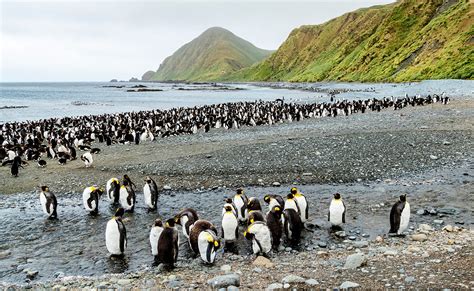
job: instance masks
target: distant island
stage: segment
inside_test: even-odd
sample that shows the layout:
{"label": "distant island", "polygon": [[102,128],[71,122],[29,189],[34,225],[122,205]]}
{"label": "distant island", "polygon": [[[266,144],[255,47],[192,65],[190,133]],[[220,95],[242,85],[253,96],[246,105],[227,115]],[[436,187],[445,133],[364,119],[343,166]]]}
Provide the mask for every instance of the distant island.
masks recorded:
{"label": "distant island", "polygon": [[432,0],[400,0],[395,3],[360,9],[343,15],[320,25],[307,25],[294,29],[283,44],[274,52],[260,49],[223,28],[215,27],[209,29],[164,60],[157,71],[148,71],[142,75],[142,81],[279,81],[302,82],[331,81],[395,82],[416,81],[430,79],[473,79],[474,69],[474,19],[472,13],[474,2],[467,0],[454,1]]}

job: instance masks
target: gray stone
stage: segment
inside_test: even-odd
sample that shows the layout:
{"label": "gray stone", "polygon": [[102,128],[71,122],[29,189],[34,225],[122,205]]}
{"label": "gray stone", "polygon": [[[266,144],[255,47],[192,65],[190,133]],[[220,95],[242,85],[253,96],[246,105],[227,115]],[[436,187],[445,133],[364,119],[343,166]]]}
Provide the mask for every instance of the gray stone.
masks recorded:
{"label": "gray stone", "polygon": [[363,232],[362,237],[366,238],[369,237],[369,234],[364,233]]}
{"label": "gray stone", "polygon": [[346,269],[355,269],[365,264],[366,262],[366,258],[364,254],[360,253],[354,253],[356,254],[349,255],[346,260],[344,267]]}
{"label": "gray stone", "polygon": [[426,224],[420,224],[418,228],[419,231],[424,232],[429,232],[433,231],[433,229],[430,225]]}
{"label": "gray stone", "polygon": [[313,279],[309,279],[305,281],[305,284],[309,286],[314,286],[319,285],[319,282],[317,280]]}
{"label": "gray stone", "polygon": [[387,256],[394,256],[398,255],[398,251],[394,250],[388,250],[384,252],[384,255]]}
{"label": "gray stone", "polygon": [[39,271],[28,269],[23,270],[23,272],[27,274],[26,275],[27,278],[32,280],[33,279],[38,275]]}
{"label": "gray stone", "polygon": [[122,285],[128,285],[132,283],[132,280],[130,279],[119,279],[117,282],[117,284]]}
{"label": "gray stone", "polygon": [[354,247],[357,248],[364,248],[369,246],[369,242],[367,241],[354,241],[353,244]]}
{"label": "gray stone", "polygon": [[233,274],[228,274],[220,276],[215,277],[207,281],[207,284],[216,289],[231,286],[235,286],[240,287],[240,277],[238,274],[232,273]]}
{"label": "gray stone", "polygon": [[274,182],[273,181],[272,186],[277,187],[279,187],[281,184],[278,182]]}
{"label": "gray stone", "polygon": [[327,243],[323,241],[319,241],[318,244],[319,247],[322,248],[326,248],[327,247]]}
{"label": "gray stone", "polygon": [[430,155],[430,159],[435,160],[439,159],[438,158],[438,157],[434,155]]}
{"label": "gray stone", "polygon": [[227,291],[237,291],[240,289],[237,287],[232,285],[227,287]]}
{"label": "gray stone", "polygon": [[335,235],[341,238],[345,238],[347,235],[345,231],[338,231],[334,233],[336,234]]}
{"label": "gray stone", "polygon": [[163,190],[171,190],[172,189],[171,186],[168,185],[164,185],[163,188]]}
{"label": "gray stone", "polygon": [[170,289],[172,289],[182,287],[183,283],[182,281],[176,280],[171,280],[167,282],[166,283],[166,287]]}
{"label": "gray stone", "polygon": [[301,277],[296,275],[290,274],[282,279],[282,282],[283,284],[288,283],[304,283],[305,281],[305,279]]}
{"label": "gray stone", "polygon": [[354,236],[349,236],[348,239],[350,240],[354,240],[357,238]]}
{"label": "gray stone", "polygon": [[261,273],[262,271],[262,269],[257,267],[258,268],[254,268],[252,271],[256,273]]}
{"label": "gray stone", "polygon": [[227,273],[231,271],[231,266],[229,265],[222,265],[220,269],[222,270],[220,271],[223,271]]}
{"label": "gray stone", "polygon": [[286,247],[285,250],[287,252],[291,252],[292,250],[292,248],[290,247]]}
{"label": "gray stone", "polygon": [[416,212],[417,215],[423,215],[427,214],[426,210],[424,209],[418,209]]}
{"label": "gray stone", "polygon": [[412,276],[409,276],[405,277],[405,283],[410,284],[411,284],[416,281],[414,277]]}
{"label": "gray stone", "polygon": [[266,289],[266,290],[270,290],[281,289],[283,288],[283,284],[279,283],[273,283],[269,285],[268,285]]}
{"label": "gray stone", "polygon": [[357,288],[361,286],[357,283],[349,281],[346,281],[342,283],[339,288],[342,289],[344,289]]}
{"label": "gray stone", "polygon": [[445,221],[438,219],[440,220],[434,220],[433,223],[438,225],[442,225],[444,222]]}
{"label": "gray stone", "polygon": [[410,236],[413,241],[420,241],[422,242],[427,240],[428,239],[426,235],[424,234],[414,234]]}
{"label": "gray stone", "polygon": [[7,257],[11,254],[11,251],[9,250],[4,250],[6,251],[1,251],[0,254],[0,259],[3,259]]}
{"label": "gray stone", "polygon": [[283,288],[287,289],[291,286],[290,285],[289,283],[285,283],[284,285],[283,283]]}

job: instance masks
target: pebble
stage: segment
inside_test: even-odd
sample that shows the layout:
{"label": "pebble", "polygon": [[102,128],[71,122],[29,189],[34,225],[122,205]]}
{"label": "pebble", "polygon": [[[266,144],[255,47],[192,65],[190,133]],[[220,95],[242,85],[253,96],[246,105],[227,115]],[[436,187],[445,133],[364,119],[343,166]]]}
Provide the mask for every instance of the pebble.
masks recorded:
{"label": "pebble", "polygon": [[442,220],[434,220],[433,223],[440,225],[441,225],[445,222]]}
{"label": "pebble", "polygon": [[4,250],[6,251],[1,251],[0,254],[0,259],[3,259],[7,257],[11,254],[11,251],[9,250]]}
{"label": "pebble", "polygon": [[290,285],[289,283],[285,283],[284,285],[283,283],[283,288],[287,289],[291,286]]}
{"label": "pebble", "polygon": [[340,289],[344,289],[357,288],[361,286],[357,283],[349,281],[346,281],[342,283],[339,287]]}
{"label": "pebble", "polygon": [[350,240],[354,240],[357,238],[354,236],[349,236],[348,239]]}
{"label": "pebble", "polygon": [[361,236],[365,238],[369,237],[369,234],[364,233],[363,232]]}
{"label": "pebble", "polygon": [[252,271],[256,273],[261,273],[262,271],[262,269],[257,267],[258,268],[254,268]]}
{"label": "pebble", "polygon": [[398,255],[398,251],[394,250],[388,250],[384,252],[384,255],[387,256],[394,256]]}
{"label": "pebble", "polygon": [[433,229],[430,225],[426,224],[420,224],[418,228],[418,231],[423,232],[429,232],[433,231]]}
{"label": "pebble", "polygon": [[314,174],[311,172],[307,172],[302,174],[304,176],[311,176]]}
{"label": "pebble", "polygon": [[354,241],[353,244],[354,247],[357,248],[364,248],[369,246],[369,242],[367,241]]}
{"label": "pebble", "polygon": [[267,290],[281,289],[283,288],[283,284],[279,283],[273,283],[269,285],[268,285],[266,289]]}
{"label": "pebble", "polygon": [[404,283],[410,284],[414,283],[416,281],[414,277],[412,276],[407,276],[404,281],[406,282]]}
{"label": "pebble", "polygon": [[338,231],[334,233],[336,234],[335,235],[341,238],[345,238],[347,235],[345,231]]}
{"label": "pebble", "polygon": [[262,266],[266,268],[271,268],[275,265],[269,259],[262,256],[258,256],[253,262],[252,264],[255,266]]}
{"label": "pebble", "polygon": [[281,186],[282,185],[278,182],[274,182],[273,181],[272,186],[277,187]]}
{"label": "pebble", "polygon": [[319,247],[322,248],[326,248],[327,247],[327,243],[323,241],[319,241],[318,244]]}
{"label": "pebble", "polygon": [[220,269],[220,270],[225,272],[227,273],[231,271],[231,266],[229,265],[222,265]]}
{"label": "pebble", "polygon": [[117,282],[117,284],[122,285],[128,285],[132,283],[132,280],[128,279],[119,279]]}
{"label": "pebble", "polygon": [[428,239],[426,235],[424,234],[414,234],[410,236],[413,241],[420,241],[422,242],[427,240]]}
{"label": "pebble", "polygon": [[435,160],[439,159],[438,158],[438,156],[432,155],[430,155],[430,159]]}
{"label": "pebble", "polygon": [[171,190],[172,189],[171,186],[168,185],[164,185],[163,188],[163,190]]}
{"label": "pebble", "polygon": [[424,215],[428,213],[425,209],[418,209],[416,212],[417,215]]}
{"label": "pebble", "polygon": [[216,289],[230,286],[234,286],[239,287],[240,285],[240,277],[238,274],[234,273],[233,274],[229,274],[215,277],[207,281],[207,284]]}
{"label": "pebble", "polygon": [[349,255],[346,259],[344,266],[345,269],[355,269],[365,264],[367,260],[364,254],[360,253],[354,253],[356,254]]}
{"label": "pebble", "polygon": [[309,286],[314,286],[319,285],[319,282],[317,280],[313,279],[309,279],[305,281],[305,284]]}
{"label": "pebble", "polygon": [[240,289],[238,287],[231,285],[232,286],[228,286],[226,290],[229,291],[237,291]]}
{"label": "pebble", "polygon": [[305,279],[301,277],[296,275],[290,274],[282,279],[282,282],[283,284],[288,283],[304,283],[305,281]]}

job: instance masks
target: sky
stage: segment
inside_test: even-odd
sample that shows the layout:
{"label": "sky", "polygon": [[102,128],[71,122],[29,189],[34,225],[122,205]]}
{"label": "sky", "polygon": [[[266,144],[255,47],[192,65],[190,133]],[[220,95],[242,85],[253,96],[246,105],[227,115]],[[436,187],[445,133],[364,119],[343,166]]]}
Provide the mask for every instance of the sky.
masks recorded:
{"label": "sky", "polygon": [[54,0],[50,1],[32,0],[0,0],[0,82],[61,81],[108,81],[112,79],[127,80],[133,77],[141,78],[142,74],[148,70],[157,70],[160,64],[166,57],[210,27],[217,26],[223,27],[261,48],[276,50],[292,30],[302,25],[319,24],[341,15],[359,8],[394,2],[389,0],[328,0],[324,1],[310,0],[301,1],[297,0],[276,1],[264,0],[253,1],[247,0],[172,0],[162,1],[140,0],[136,1],[124,0]]}

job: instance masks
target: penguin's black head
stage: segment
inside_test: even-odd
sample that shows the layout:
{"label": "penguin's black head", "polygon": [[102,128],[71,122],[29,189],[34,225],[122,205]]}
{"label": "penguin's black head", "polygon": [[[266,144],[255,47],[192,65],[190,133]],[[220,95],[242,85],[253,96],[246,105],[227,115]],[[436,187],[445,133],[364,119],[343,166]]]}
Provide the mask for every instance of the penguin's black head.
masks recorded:
{"label": "penguin's black head", "polygon": [[126,174],[123,176],[124,181],[125,180],[130,180],[129,176]]}
{"label": "penguin's black head", "polygon": [[264,199],[264,203],[265,201],[268,205],[269,204],[271,199],[270,195],[265,195]]}
{"label": "penguin's black head", "polygon": [[230,205],[226,205],[224,208],[226,212],[232,211],[233,210],[231,206]]}
{"label": "penguin's black head", "polygon": [[402,194],[404,195],[400,195],[400,201],[402,202],[406,202],[406,194]]}
{"label": "penguin's black head", "polygon": [[296,187],[292,187],[294,188],[291,188],[290,192],[292,192],[290,193],[294,195],[297,194],[298,191]]}
{"label": "penguin's black head", "polygon": [[242,195],[244,193],[243,189],[239,188],[239,190],[238,188],[236,192],[238,195]]}
{"label": "penguin's black head", "polygon": [[294,194],[293,193],[289,193],[287,196],[287,199],[294,199]]}
{"label": "penguin's black head", "polygon": [[147,183],[151,183],[151,178],[148,176],[146,176],[145,181]]}
{"label": "penguin's black head", "polygon": [[334,199],[338,200],[341,199],[341,195],[339,193],[335,193],[334,195]]}
{"label": "penguin's black head", "polygon": [[175,227],[175,220],[173,217],[172,219],[168,219],[165,224],[166,227],[171,227],[169,228]]}
{"label": "penguin's black head", "polygon": [[99,188],[96,189],[96,190],[98,194],[98,195],[102,195],[104,193],[104,189],[101,187]]}
{"label": "penguin's black head", "polygon": [[154,226],[161,227],[163,227],[163,223],[162,223],[161,219],[156,219],[154,223]]}
{"label": "penguin's black head", "polygon": [[49,190],[49,187],[47,186],[41,186],[40,189],[41,187],[41,191],[46,192],[50,191]]}
{"label": "penguin's black head", "polygon": [[271,211],[272,212],[278,215],[281,215],[282,213],[282,208],[279,206],[274,206]]}
{"label": "penguin's black head", "polygon": [[120,218],[125,214],[125,210],[122,208],[118,208],[115,213],[115,217],[119,217]]}
{"label": "penguin's black head", "polygon": [[179,214],[175,216],[174,219],[175,224],[181,225],[180,224],[180,218],[181,218]]}
{"label": "penguin's black head", "polygon": [[233,203],[232,198],[225,198],[224,201],[226,203],[232,204]]}

